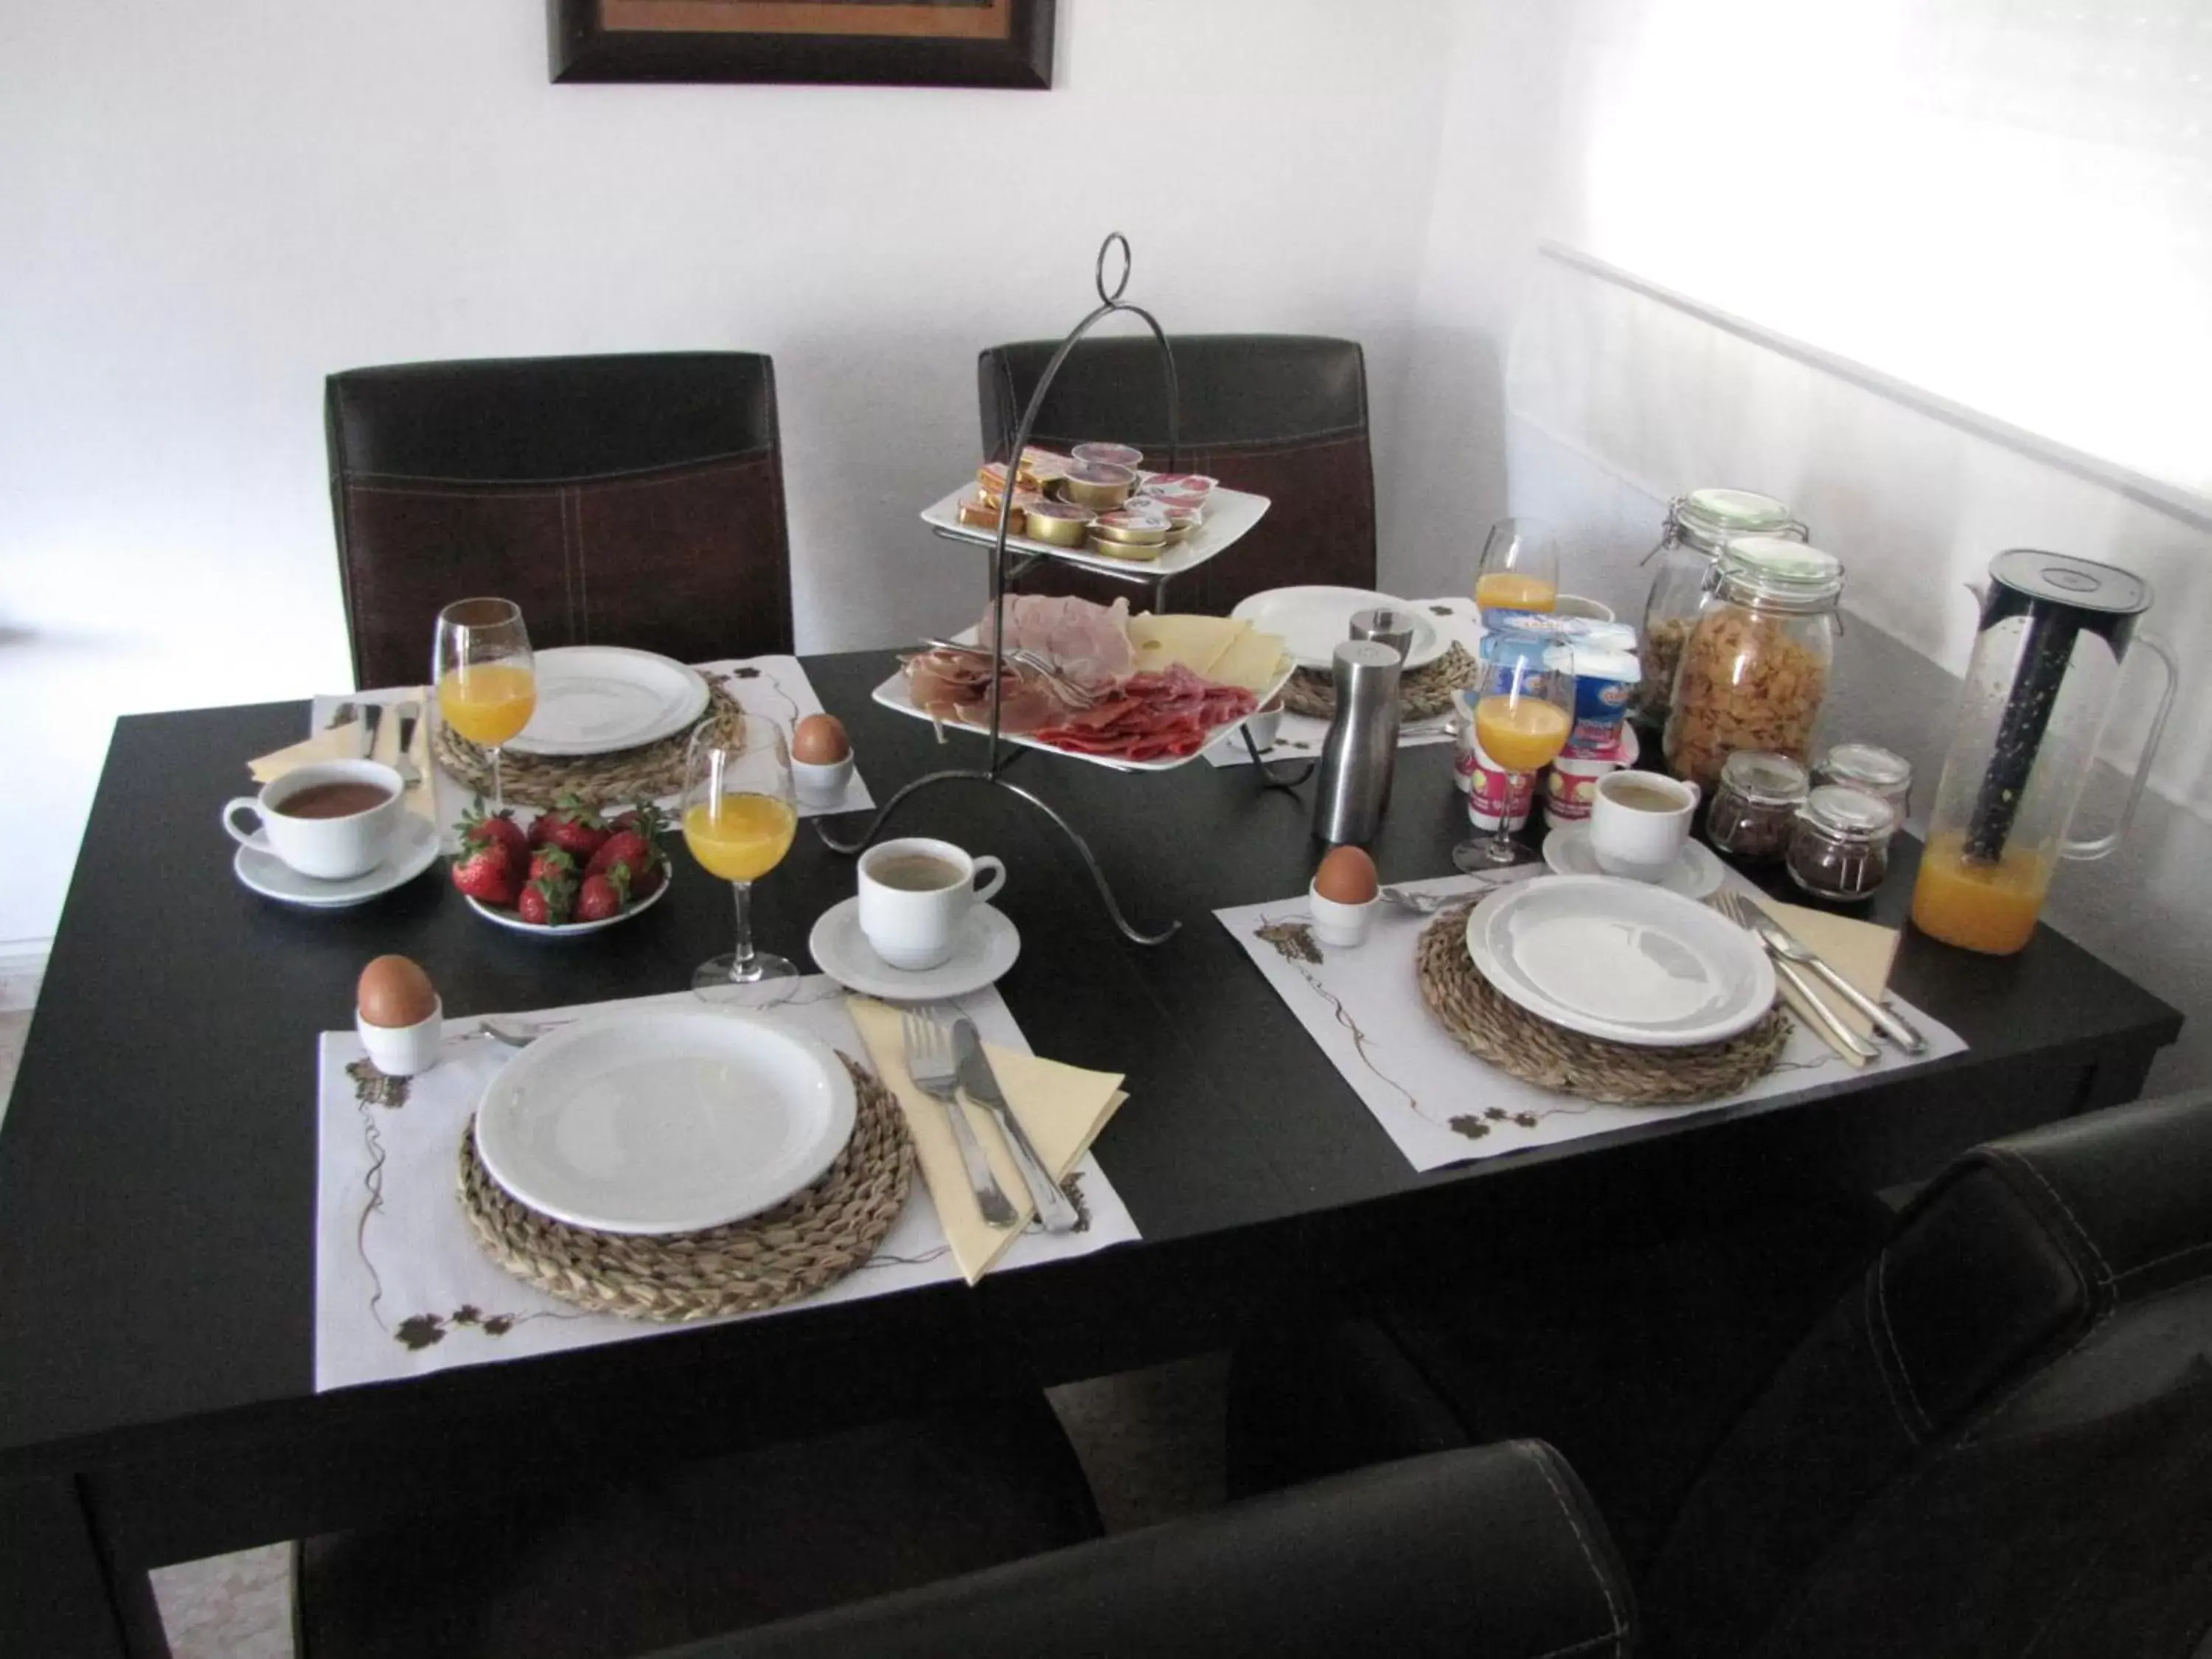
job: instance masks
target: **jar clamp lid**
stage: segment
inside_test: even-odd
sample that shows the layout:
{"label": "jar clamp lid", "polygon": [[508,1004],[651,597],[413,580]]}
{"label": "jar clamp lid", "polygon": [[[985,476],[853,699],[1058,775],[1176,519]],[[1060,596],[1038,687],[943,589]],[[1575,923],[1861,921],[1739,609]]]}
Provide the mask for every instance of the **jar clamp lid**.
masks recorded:
{"label": "jar clamp lid", "polygon": [[1775,534],[1802,541],[1808,535],[1805,526],[1796,520],[1790,507],[1778,499],[1751,491],[1711,488],[1695,490],[1668,503],[1666,532],[1670,540],[1684,540],[1710,554],[1717,552],[1728,537],[1753,534]]}
{"label": "jar clamp lid", "polygon": [[1879,794],[1899,792],[1909,787],[1913,775],[1910,763],[1891,750],[1869,743],[1847,742],[1833,745],[1819,763],[1821,769],[1836,781]]}
{"label": "jar clamp lid", "polygon": [[1729,755],[1723,767],[1722,783],[1749,803],[1762,805],[1796,805],[1808,797],[1808,775],[1802,765],[1787,756],[1764,750],[1740,750]]}
{"label": "jar clamp lid", "polygon": [[1739,602],[1789,611],[1809,611],[1832,609],[1844,586],[1844,567],[1833,554],[1789,538],[1761,534],[1729,538],[1713,567],[1715,586],[1723,596]]}
{"label": "jar clamp lid", "polygon": [[1810,791],[1801,813],[1806,823],[1834,838],[1849,841],[1875,841],[1887,838],[1896,829],[1897,814],[1889,803],[1864,791],[1840,785],[1826,785]]}

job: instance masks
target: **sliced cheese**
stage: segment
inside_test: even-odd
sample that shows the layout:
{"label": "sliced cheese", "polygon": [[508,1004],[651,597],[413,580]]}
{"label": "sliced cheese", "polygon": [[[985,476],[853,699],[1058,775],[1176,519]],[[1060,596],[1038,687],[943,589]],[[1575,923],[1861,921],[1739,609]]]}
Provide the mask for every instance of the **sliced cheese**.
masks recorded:
{"label": "sliced cheese", "polygon": [[1221,684],[1238,687],[1257,696],[1276,678],[1285,646],[1283,637],[1248,628],[1209,668],[1206,677]]}
{"label": "sliced cheese", "polygon": [[1200,676],[1213,679],[1212,666],[1251,629],[1244,621],[1209,616],[1174,614],[1158,616],[1147,613],[1133,617],[1127,624],[1128,637],[1135,654],[1135,668],[1140,672],[1158,672],[1177,662]]}

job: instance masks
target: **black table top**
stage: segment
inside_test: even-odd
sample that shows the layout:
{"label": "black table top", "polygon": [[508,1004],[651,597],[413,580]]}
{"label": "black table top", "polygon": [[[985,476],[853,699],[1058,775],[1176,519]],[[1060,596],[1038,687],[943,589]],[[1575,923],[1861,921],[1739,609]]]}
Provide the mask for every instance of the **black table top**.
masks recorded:
{"label": "black table top", "polygon": [[[245,788],[244,761],[301,736],[302,703],[134,716],[118,722],[0,1140],[0,1470],[50,1465],[174,1426],[305,1407],[312,1395],[316,1032],[349,1022],[354,978],[368,956],[396,950],[427,967],[453,1017],[681,989],[696,963],[729,946],[730,907],[720,886],[680,855],[677,890],[638,921],[580,943],[550,946],[490,927],[468,911],[438,870],[367,908],[314,915],[267,903],[230,880],[217,808]],[[1129,945],[1110,928],[1070,847],[1024,805],[978,785],[945,786],[910,802],[885,833],[937,833],[1008,862],[1001,907],[1022,929],[1023,953],[1000,988],[1039,1053],[1127,1075],[1131,1098],[1097,1150],[1146,1242],[1068,1264],[728,1328],[727,1353],[780,1354],[821,1333],[949,1320],[1041,1320],[1057,1297],[1097,1296],[1146,1255],[1170,1266],[1144,1288],[1144,1308],[1236,1290],[1191,1280],[1294,1246],[1305,1275],[1359,1274],[1448,1217],[1455,1238],[1594,1225],[1597,1218],[1716,1201],[1727,1188],[1802,1174],[1875,1182],[1903,1178],[1984,1133],[2006,1128],[2009,1081],[2118,1043],[2148,1052],[2179,1030],[2174,1012],[2048,929],[2015,958],[1976,958],[1906,933],[1893,983],[1970,1042],[1970,1053],[1888,1084],[1837,1085],[1820,1104],[1747,1108],[1430,1173],[1415,1173],[1209,912],[1302,891],[1316,854],[1304,799],[1257,789],[1249,767],[1133,775],[1030,753],[1011,772],[1088,834],[1134,918],[1183,924],[1163,948]],[[878,799],[925,769],[978,763],[982,745],[875,708],[866,696],[891,659],[871,652],[808,661],[823,703],[844,720]],[[1402,751],[1393,810],[1373,851],[1386,881],[1444,874],[1464,822],[1447,744]],[[761,945],[802,960],[812,919],[852,890],[851,866],[804,830],[786,864],[755,890]],[[1897,870],[1869,914],[1901,926],[1915,854],[1900,840]],[[679,1354],[713,1333],[690,1332],[594,1352]],[[1073,1339],[1046,1372],[1104,1352]],[[482,1368],[503,1373],[568,1363],[559,1356]],[[453,1373],[349,1395],[432,1389]]]}

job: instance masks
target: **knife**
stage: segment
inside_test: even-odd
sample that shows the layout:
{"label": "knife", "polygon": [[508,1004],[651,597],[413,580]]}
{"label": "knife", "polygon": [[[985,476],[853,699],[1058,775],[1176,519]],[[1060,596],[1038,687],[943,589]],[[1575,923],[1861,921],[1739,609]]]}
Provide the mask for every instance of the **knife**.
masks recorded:
{"label": "knife", "polygon": [[1925,1036],[1901,1016],[1871,999],[1764,910],[1753,908],[1752,926],[1775,956],[1812,970],[1884,1036],[1906,1054],[1919,1054],[1927,1048]]}
{"label": "knife", "polygon": [[1010,1109],[981,1047],[976,1027],[965,1015],[955,1019],[952,1033],[959,1085],[973,1101],[989,1110],[1005,1135],[1047,1231],[1072,1231],[1080,1220],[1074,1206],[1045,1169],[1021,1126]]}
{"label": "knife", "polygon": [[358,757],[364,759],[373,759],[377,741],[383,708],[379,702],[370,702],[364,704],[362,732]]}

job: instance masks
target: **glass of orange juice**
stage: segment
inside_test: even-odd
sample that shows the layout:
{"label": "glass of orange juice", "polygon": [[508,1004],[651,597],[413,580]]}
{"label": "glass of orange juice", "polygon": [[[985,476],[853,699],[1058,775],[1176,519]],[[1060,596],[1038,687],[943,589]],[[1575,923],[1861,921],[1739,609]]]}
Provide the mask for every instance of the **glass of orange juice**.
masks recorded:
{"label": "glass of orange juice", "polygon": [[1478,566],[1473,596],[1480,611],[1510,610],[1549,612],[1555,609],[1559,590],[1558,538],[1547,521],[1526,516],[1504,518],[1492,525]]}
{"label": "glass of orange juice", "polygon": [[493,811],[501,810],[501,750],[526,727],[536,706],[534,659],[520,607],[504,599],[482,598],[457,601],[443,608],[437,620],[433,673],[440,717],[458,734],[488,751],[491,766]]}
{"label": "glass of orange juice", "polygon": [[[1542,666],[1521,658],[1498,665],[1497,678],[1474,703],[1474,723],[1477,744],[1497,765],[1514,775],[1513,789],[1518,791],[1521,775],[1538,771],[1558,757],[1572,730],[1576,683],[1571,669],[1548,655]],[[1452,851],[1455,866],[1464,872],[1514,864],[1534,855],[1515,841],[1502,814],[1496,832],[1461,842]]]}
{"label": "glass of orange juice", "polygon": [[[751,935],[750,895],[751,883],[780,865],[794,839],[797,815],[787,744],[781,728],[773,720],[745,714],[720,726],[709,721],[696,732],[688,750],[680,817],[684,841],[694,859],[710,874],[731,882],[736,896],[736,949],[700,965],[691,979],[694,993],[709,1001],[741,1001],[752,1006],[781,1000],[796,988],[797,970],[790,960],[756,950]],[[764,982],[787,981],[780,991],[771,985],[763,994]]]}

